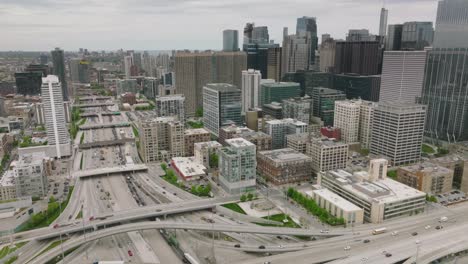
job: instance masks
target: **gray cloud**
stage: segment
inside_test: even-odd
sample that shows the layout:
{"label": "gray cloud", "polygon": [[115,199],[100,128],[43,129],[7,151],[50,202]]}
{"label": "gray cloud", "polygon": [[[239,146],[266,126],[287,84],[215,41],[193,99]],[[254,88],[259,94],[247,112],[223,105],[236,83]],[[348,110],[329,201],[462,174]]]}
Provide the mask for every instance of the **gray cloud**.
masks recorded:
{"label": "gray cloud", "polygon": [[[57,45],[67,50],[75,50],[80,47],[92,49],[177,49],[188,48],[195,49],[220,48],[222,41],[222,30],[227,28],[238,29],[241,34],[245,22],[254,22],[258,25],[267,25],[272,39],[280,40],[283,26],[288,26],[291,32],[295,31],[296,18],[302,16],[317,16],[319,34],[328,33],[337,38],[343,38],[349,28],[368,28],[373,32],[377,31],[382,1],[374,0],[288,0],[154,0],[0,0],[0,35],[7,40],[0,42],[0,50],[49,50]],[[387,0],[385,5],[389,10],[389,24],[416,20],[433,21],[435,17],[437,0]]]}

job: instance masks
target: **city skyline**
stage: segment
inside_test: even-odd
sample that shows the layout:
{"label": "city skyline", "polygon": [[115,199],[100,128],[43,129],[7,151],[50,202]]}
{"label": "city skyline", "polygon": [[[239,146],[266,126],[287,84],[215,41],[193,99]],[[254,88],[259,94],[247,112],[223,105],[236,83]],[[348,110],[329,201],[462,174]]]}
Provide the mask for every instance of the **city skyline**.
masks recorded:
{"label": "city skyline", "polygon": [[[259,26],[269,26],[270,38],[281,44],[283,27],[289,27],[289,32],[295,32],[296,18],[304,16],[317,17],[318,35],[328,33],[335,38],[344,38],[349,28],[368,28],[372,34],[379,34],[379,13],[382,6],[382,1],[361,0],[357,1],[341,0],[328,1],[320,0],[308,1],[298,0],[293,3],[281,0],[273,4],[265,1],[249,2],[243,0],[233,3],[220,3],[212,0],[194,1],[178,1],[169,5],[160,1],[155,3],[144,0],[132,2],[122,0],[109,3],[102,1],[84,0],[62,3],[47,1],[38,2],[25,0],[19,1],[3,1],[0,11],[0,32],[6,41],[0,42],[0,51],[14,50],[47,51],[55,47],[60,47],[66,50],[76,50],[81,47],[93,50],[108,50],[127,49],[150,50],[193,49],[222,49],[222,30],[227,29],[235,29],[241,33],[246,22],[253,22]],[[388,24],[402,23],[408,21],[435,21],[437,6],[437,0],[420,0],[414,1],[388,0],[384,7],[389,10]],[[347,23],[335,23],[342,20],[347,18]],[[411,12],[418,9],[417,13]],[[82,39],[83,34],[87,37]]]}

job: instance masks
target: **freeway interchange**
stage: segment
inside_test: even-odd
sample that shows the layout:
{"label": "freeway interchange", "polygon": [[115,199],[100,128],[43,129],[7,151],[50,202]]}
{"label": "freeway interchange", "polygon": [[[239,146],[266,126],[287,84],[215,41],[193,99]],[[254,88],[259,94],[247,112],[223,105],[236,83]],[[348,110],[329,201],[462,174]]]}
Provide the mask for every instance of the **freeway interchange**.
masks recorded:
{"label": "freeway interchange", "polygon": [[[135,144],[131,139],[136,138],[125,114],[105,115],[101,113],[117,112],[117,107],[107,97],[105,102],[96,104],[91,97],[82,101],[83,116],[86,120],[83,129],[78,132],[77,138],[83,137],[86,148],[75,148],[71,170],[75,188],[68,205],[60,216],[48,227],[2,236],[0,241],[14,243],[29,241],[24,247],[9,255],[18,257],[17,263],[44,263],[72,249],[77,249],[63,259],[65,263],[90,263],[96,259],[118,260],[140,263],[184,263],[184,254],[188,254],[199,263],[359,263],[386,263],[407,262],[428,263],[435,258],[450,254],[456,249],[464,250],[466,243],[464,235],[468,232],[468,205],[462,204],[451,207],[431,206],[424,214],[387,221],[383,224],[367,224],[350,227],[327,228],[314,225],[304,225],[308,228],[290,228],[259,225],[255,223],[267,220],[226,211],[222,204],[239,202],[240,197],[227,195],[213,183],[217,197],[203,199],[170,184],[160,177],[164,173],[158,164],[143,164],[139,158]],[[292,218],[314,218],[298,208],[286,208],[289,204],[283,201],[281,189],[271,189],[271,195],[265,197],[279,208],[286,209]],[[43,252],[52,241],[63,240],[62,245]],[[372,229],[387,227],[387,233],[372,236]],[[178,237],[178,250],[168,244]],[[440,224],[437,220],[446,215],[450,221]],[[441,240],[451,241],[449,245],[440,243]],[[75,140],[75,146],[80,145],[79,140]],[[438,225],[444,228],[435,229]]]}

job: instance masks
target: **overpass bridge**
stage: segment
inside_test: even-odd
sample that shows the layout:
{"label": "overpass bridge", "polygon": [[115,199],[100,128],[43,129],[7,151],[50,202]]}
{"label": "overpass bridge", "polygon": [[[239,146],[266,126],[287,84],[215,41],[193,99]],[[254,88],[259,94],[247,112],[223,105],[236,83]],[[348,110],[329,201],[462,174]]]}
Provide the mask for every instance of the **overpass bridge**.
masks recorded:
{"label": "overpass bridge", "polygon": [[86,113],[80,114],[80,117],[96,117],[100,115],[105,116],[121,115],[122,114],[118,111],[103,111],[105,112],[97,113],[96,112]]}
{"label": "overpass bridge", "polygon": [[130,142],[134,142],[134,139],[130,138],[122,138],[124,139],[111,140],[101,141],[85,143],[79,144],[79,149],[88,149],[98,147],[102,147],[118,145],[123,145],[126,143]]}
{"label": "overpass bridge", "polygon": [[122,166],[110,167],[94,169],[79,171],[77,171],[73,173],[73,177],[83,178],[86,177],[91,177],[101,175],[106,175],[118,173],[132,172],[143,171],[147,171],[148,169],[147,165],[141,164],[128,164]]}
{"label": "overpass bridge", "polygon": [[[118,234],[141,230],[156,229],[182,229],[202,231],[223,232],[249,233],[275,235],[308,236],[324,236],[322,233],[305,229],[295,228],[269,227],[240,225],[224,224],[205,224],[169,221],[156,221],[152,222],[147,222],[133,223],[112,227],[87,234],[86,237],[80,236],[74,238],[70,238],[67,242],[63,243],[63,252],[81,245],[85,243]],[[35,258],[29,263],[45,263],[61,253],[62,247],[56,247]],[[325,236],[337,236],[338,234],[331,235],[327,233]],[[269,252],[266,248],[264,252]]]}
{"label": "overpass bridge", "polygon": [[80,101],[95,100],[108,100],[113,99],[109,96],[87,96],[79,98]]}
{"label": "overpass bridge", "polygon": [[81,131],[82,130],[99,129],[106,128],[110,128],[125,127],[129,127],[130,125],[130,123],[126,122],[122,122],[120,123],[108,123],[94,124],[82,125],[79,127]]}
{"label": "overpass bridge", "polygon": [[112,106],[116,104],[110,102],[106,103],[107,102],[102,102],[100,103],[94,103],[78,104],[74,105],[75,107],[82,108],[93,107],[108,106]]}

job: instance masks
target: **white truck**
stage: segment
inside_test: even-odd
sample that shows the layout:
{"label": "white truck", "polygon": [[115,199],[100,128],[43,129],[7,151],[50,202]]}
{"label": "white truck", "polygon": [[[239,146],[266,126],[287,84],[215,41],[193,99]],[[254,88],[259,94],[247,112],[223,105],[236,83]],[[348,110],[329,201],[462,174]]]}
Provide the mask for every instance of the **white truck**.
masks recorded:
{"label": "white truck", "polygon": [[445,216],[444,216],[440,218],[439,221],[439,222],[443,223],[441,222],[447,222],[448,218]]}

